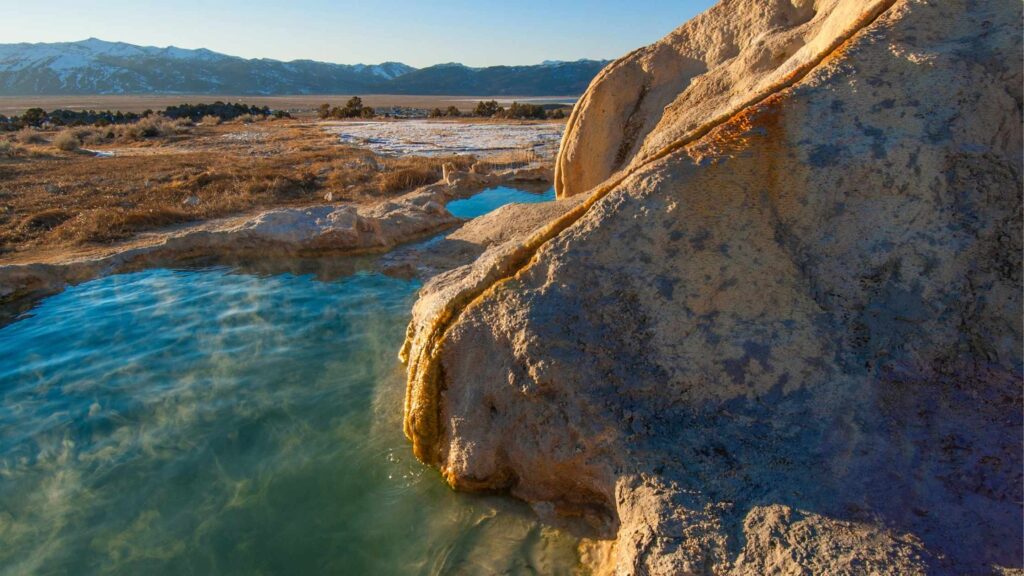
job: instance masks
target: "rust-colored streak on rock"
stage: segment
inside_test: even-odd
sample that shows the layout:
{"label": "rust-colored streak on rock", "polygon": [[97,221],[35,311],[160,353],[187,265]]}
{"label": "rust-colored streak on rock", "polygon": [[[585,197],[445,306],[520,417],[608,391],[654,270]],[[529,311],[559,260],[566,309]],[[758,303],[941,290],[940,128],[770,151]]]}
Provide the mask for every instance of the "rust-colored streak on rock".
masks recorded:
{"label": "rust-colored streak on rock", "polygon": [[[748,8],[698,27],[711,40],[709,68],[731,59],[735,112],[697,126],[688,111],[693,42],[673,35],[663,43],[679,51],[640,52],[651,78],[632,167],[563,202],[583,202],[540,232],[427,283],[414,310],[409,345],[412,411],[434,420],[421,441],[448,481],[458,489],[502,489],[533,504],[542,516],[597,528],[588,537],[615,538],[615,546],[588,547],[587,559],[606,573],[759,575],[781,573],[996,573],[1022,566],[1021,511],[1015,492],[1021,469],[1021,257],[1021,80],[1019,4],[1012,0],[903,0],[852,42],[831,42],[872,3],[837,0],[726,0],[722,6]],[[615,94],[623,75],[640,79],[628,57],[581,104],[579,135],[611,136],[612,150],[626,120],[599,104],[633,104],[634,92]],[[767,77],[794,83],[770,94],[746,89]],[[832,43],[810,75],[784,75]],[[437,362],[436,387],[419,386],[415,378],[429,362]],[[744,83],[742,69],[778,71]]]}
{"label": "rust-colored streak on rock", "polygon": [[[445,468],[437,448],[442,432],[440,418],[440,394],[443,388],[439,358],[448,332],[466,310],[530,268],[542,246],[560,234],[584,216],[592,207],[634,174],[702,140],[718,128],[726,127],[719,139],[719,147],[760,109],[777,107],[785,97],[784,92],[799,82],[893,6],[898,0],[886,0],[875,4],[828,45],[824,51],[766,90],[750,97],[737,109],[710,121],[638,163],[632,164],[589,192],[585,201],[535,234],[494,265],[482,282],[467,287],[449,300],[430,322],[429,326],[417,331],[411,325],[399,358],[407,364],[407,387],[404,411],[404,433],[412,441],[414,454],[425,463]],[[563,142],[572,129],[572,121],[582,113],[578,104],[573,112]],[[565,176],[562,170],[556,174],[556,184]]]}

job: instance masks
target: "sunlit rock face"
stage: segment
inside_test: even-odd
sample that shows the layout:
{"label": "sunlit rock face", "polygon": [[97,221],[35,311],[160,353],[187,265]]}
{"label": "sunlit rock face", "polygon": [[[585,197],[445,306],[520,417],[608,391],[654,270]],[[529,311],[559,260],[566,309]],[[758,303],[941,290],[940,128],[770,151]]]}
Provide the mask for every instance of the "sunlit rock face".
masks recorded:
{"label": "sunlit rock face", "polygon": [[688,22],[658,42],[635,51],[612,63],[596,78],[575,109],[567,125],[557,163],[556,184],[559,196],[572,196],[589,190],[617,172],[632,168],[659,155],[667,147],[705,132],[710,123],[718,122],[802,76],[852,34],[894,3],[888,0],[726,0]]}
{"label": "sunlit rock face", "polygon": [[[560,196],[586,195],[587,199],[529,239],[448,275],[443,285],[427,286],[415,311],[404,353],[410,364],[405,426],[420,458],[439,466],[454,487],[507,490],[533,503],[542,516],[614,542],[602,567],[623,574],[964,574],[1022,567],[1021,233],[1022,71],[1018,1],[726,2],[657,44],[610,65],[580,103],[563,142],[557,183]],[[776,69],[774,46],[788,46]],[[696,45],[709,57],[694,64]]]}

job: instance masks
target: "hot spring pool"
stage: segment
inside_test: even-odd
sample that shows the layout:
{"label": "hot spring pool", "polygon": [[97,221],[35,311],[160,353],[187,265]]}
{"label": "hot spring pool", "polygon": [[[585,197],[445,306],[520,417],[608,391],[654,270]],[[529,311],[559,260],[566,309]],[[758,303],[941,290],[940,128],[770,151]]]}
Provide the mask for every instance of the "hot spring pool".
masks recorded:
{"label": "hot spring pool", "polygon": [[299,273],[254,274],[233,268],[217,267],[188,270],[160,269],[97,279],[42,301],[28,316],[0,329],[0,563],[1,573],[240,574],[417,574],[570,573],[576,564],[575,539],[537,523],[526,507],[506,498],[456,494],[448,489],[436,472],[417,463],[400,429],[405,376],[396,358],[419,283],[378,275],[371,267],[330,279]]}
{"label": "hot spring pool", "polygon": [[555,195],[554,187],[542,193],[534,193],[508,187],[500,186],[485,190],[465,199],[452,201],[447,204],[448,211],[460,218],[468,219],[483,215],[507,204],[514,203],[535,203],[554,201]]}

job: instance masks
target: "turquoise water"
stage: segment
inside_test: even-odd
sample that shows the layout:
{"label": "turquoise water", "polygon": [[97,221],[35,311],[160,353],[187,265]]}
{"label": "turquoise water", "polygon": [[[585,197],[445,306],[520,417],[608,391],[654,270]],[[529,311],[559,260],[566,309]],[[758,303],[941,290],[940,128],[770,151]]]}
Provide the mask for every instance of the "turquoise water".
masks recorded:
{"label": "turquoise water", "polygon": [[92,280],[43,301],[26,317],[0,329],[0,574],[548,574],[569,573],[576,564],[574,539],[537,523],[525,507],[506,498],[456,494],[445,487],[437,472],[417,463],[400,431],[404,377],[396,356],[419,284],[362,269],[339,274],[255,273],[224,267],[189,270],[153,270]]}
{"label": "turquoise water", "polygon": [[481,216],[506,204],[513,203],[531,203],[548,202],[554,200],[555,196],[554,187],[542,193],[534,193],[507,187],[496,187],[484,191],[466,199],[453,201],[447,204],[448,210],[457,217],[466,219]]}

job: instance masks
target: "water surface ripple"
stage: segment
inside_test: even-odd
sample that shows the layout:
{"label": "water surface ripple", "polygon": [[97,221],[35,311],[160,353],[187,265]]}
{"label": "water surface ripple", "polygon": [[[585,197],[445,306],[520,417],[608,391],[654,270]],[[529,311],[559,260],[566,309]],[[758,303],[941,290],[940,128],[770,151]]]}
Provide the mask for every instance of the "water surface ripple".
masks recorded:
{"label": "water surface ripple", "polygon": [[152,270],[94,280],[42,301],[27,317],[0,329],[0,573],[137,574],[470,574],[568,573],[575,564],[574,540],[536,522],[523,507],[505,498],[453,494],[435,473],[416,462],[400,432],[404,378],[396,357],[418,284],[363,270],[324,281],[311,274],[248,275],[226,267],[195,270]]}

